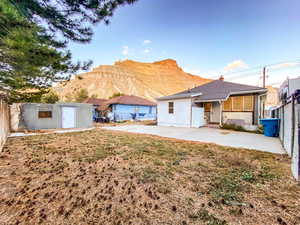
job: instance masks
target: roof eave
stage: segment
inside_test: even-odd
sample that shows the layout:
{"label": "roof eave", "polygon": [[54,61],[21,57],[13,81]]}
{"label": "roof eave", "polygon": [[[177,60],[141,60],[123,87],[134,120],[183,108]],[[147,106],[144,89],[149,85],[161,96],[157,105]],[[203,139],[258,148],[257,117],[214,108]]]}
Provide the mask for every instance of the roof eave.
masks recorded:
{"label": "roof eave", "polygon": [[267,89],[259,89],[255,90],[243,91],[234,92],[230,92],[229,96],[230,95],[245,94],[258,93],[267,93]]}

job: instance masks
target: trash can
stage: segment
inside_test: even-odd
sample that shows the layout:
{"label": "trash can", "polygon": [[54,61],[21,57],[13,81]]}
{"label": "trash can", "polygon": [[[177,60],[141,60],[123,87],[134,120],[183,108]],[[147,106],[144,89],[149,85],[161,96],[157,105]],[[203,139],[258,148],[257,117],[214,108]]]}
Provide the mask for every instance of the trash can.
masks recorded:
{"label": "trash can", "polygon": [[261,119],[260,122],[264,128],[264,134],[265,136],[274,137],[278,137],[279,135],[279,123],[280,119],[276,118],[271,118],[267,119]]}

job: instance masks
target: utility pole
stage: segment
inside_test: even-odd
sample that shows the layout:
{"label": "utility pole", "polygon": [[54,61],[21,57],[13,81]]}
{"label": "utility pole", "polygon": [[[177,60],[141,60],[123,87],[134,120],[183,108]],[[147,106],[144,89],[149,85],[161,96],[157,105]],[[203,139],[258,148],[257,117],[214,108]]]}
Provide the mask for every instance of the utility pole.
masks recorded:
{"label": "utility pole", "polygon": [[265,88],[266,84],[266,67],[263,67],[263,88]]}
{"label": "utility pole", "polygon": [[[266,67],[263,67],[263,88],[267,87],[266,86]],[[263,101],[262,108],[263,106],[262,114],[262,118],[265,118],[265,99],[263,99]]]}

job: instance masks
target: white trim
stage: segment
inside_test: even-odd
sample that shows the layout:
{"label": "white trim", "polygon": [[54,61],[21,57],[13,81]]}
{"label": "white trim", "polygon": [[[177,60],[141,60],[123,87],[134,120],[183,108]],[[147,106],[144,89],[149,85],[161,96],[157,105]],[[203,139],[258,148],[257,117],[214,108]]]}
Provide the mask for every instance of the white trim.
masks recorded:
{"label": "white trim", "polygon": [[203,94],[201,93],[196,93],[194,94],[193,94],[189,97],[194,97],[201,96]]}

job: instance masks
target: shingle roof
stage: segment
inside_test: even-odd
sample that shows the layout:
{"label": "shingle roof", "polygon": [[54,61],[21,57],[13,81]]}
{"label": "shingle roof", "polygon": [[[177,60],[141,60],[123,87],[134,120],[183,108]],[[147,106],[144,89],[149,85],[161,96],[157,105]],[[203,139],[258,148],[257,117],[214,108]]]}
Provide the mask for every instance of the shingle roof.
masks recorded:
{"label": "shingle roof", "polygon": [[97,108],[97,109],[101,111],[105,111],[109,106],[115,104],[131,105],[135,105],[152,106],[156,106],[156,103],[140,97],[131,95],[123,95],[125,96],[120,96],[110,99],[106,101]]}
{"label": "shingle roof", "polygon": [[111,105],[114,104],[118,104],[135,105],[141,105],[152,106],[156,106],[156,103],[153,102],[143,98],[137,96],[129,95],[123,95],[125,96],[121,96],[113,98],[105,102],[105,104]]}
{"label": "shingle roof", "polygon": [[198,95],[197,100],[202,101],[224,100],[228,98],[229,96],[234,94],[251,93],[264,93],[268,91],[266,90],[268,89],[255,86],[252,86],[228,82],[221,80],[217,80],[210,82],[200,86],[172,95],[159,98],[156,100],[167,100],[185,98],[189,98]]}
{"label": "shingle roof", "polygon": [[107,99],[103,99],[93,98],[89,98],[85,100],[84,103],[87,103],[95,105],[100,105],[98,106],[102,105],[106,100],[107,102]]}

